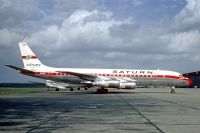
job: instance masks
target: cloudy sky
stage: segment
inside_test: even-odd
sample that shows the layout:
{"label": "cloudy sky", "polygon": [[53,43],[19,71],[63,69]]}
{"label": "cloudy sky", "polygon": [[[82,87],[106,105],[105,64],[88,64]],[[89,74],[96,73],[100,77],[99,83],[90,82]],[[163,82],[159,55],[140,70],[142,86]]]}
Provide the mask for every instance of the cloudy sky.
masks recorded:
{"label": "cloudy sky", "polygon": [[17,82],[36,81],[36,79],[21,75],[15,71],[4,66],[4,64],[13,64],[19,66],[23,66],[20,55],[18,46],[18,42],[23,40],[27,42],[44,64],[55,67],[92,68],[118,68],[141,69],[164,69],[177,71],[182,73],[200,70],[200,0],[95,0],[29,0],[0,0],[0,82]]}

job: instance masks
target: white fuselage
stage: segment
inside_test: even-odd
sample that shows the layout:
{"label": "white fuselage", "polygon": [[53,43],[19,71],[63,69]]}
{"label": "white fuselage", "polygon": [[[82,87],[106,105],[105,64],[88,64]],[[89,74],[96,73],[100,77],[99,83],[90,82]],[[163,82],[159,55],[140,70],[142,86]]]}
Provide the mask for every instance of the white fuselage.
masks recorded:
{"label": "white fuselage", "polygon": [[50,80],[57,82],[61,82],[69,84],[77,85],[96,86],[104,88],[114,88],[129,89],[133,89],[137,86],[187,86],[191,84],[192,82],[189,78],[185,77],[184,77],[179,73],[173,71],[159,70],[147,70],[125,69],[93,69],[71,68],[57,68],[49,67],[41,63],[39,59],[33,52],[29,47],[26,42],[19,42],[19,46],[24,66],[24,68],[20,68],[15,66],[10,65],[6,65],[8,66],[19,71],[20,72],[27,75],[45,79]]}
{"label": "white fuselage", "polygon": [[29,75],[32,76],[37,77],[45,79],[57,81],[72,84],[80,84],[85,81],[84,80],[77,76],[72,75],[65,73],[61,72],[64,71],[68,71],[73,72],[86,74],[90,75],[97,76],[97,77],[94,81],[102,80],[103,79],[105,80],[116,79],[122,82],[135,82],[137,86],[186,86],[190,85],[190,79],[183,77],[180,73],[172,71],[162,70],[148,70],[128,69],[91,69],[71,68],[59,68],[45,67],[45,69],[40,68],[42,69],[39,71],[37,70],[33,75]]}

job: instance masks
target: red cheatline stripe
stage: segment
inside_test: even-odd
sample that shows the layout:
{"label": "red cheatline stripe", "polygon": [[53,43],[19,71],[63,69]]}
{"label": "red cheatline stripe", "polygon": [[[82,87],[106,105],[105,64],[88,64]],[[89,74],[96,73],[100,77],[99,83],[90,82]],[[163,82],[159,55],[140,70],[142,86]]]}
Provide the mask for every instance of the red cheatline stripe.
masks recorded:
{"label": "red cheatline stripe", "polygon": [[[116,74],[90,74],[93,75],[99,76],[112,77],[125,77],[140,78],[153,78],[168,79],[177,79],[188,80],[188,78],[183,77],[181,78],[177,76],[169,75],[132,75]],[[62,73],[58,72],[35,72],[35,75],[45,75],[50,76],[48,75],[55,76],[62,76],[71,75],[65,72]]]}
{"label": "red cheatline stripe", "polygon": [[178,79],[180,77],[177,76],[165,75],[165,78],[169,78]]}
{"label": "red cheatline stripe", "polygon": [[[181,77],[172,75],[128,75],[130,76],[121,74],[118,75],[116,74],[92,74],[90,75],[102,76],[104,75],[106,77],[131,77],[136,79],[139,78],[151,78],[166,79],[172,79],[183,80],[187,81],[189,85],[192,85],[193,81],[189,78],[185,77]],[[65,72],[34,72],[34,74],[30,73],[23,73],[25,74],[34,76],[32,75],[34,75],[41,76],[39,75],[43,76],[41,75],[50,76],[67,76],[71,75]]]}
{"label": "red cheatline stripe", "polygon": [[38,59],[37,56],[28,56],[30,57],[26,56],[22,56],[22,59]]}

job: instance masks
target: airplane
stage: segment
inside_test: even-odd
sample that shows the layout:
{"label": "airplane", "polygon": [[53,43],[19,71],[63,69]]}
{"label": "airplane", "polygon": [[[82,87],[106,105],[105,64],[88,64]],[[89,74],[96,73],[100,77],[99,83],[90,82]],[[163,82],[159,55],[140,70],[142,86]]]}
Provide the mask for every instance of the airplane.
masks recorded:
{"label": "airplane", "polygon": [[24,66],[24,68],[8,64],[6,66],[10,67],[25,75],[31,76],[56,82],[66,83],[70,85],[80,85],[86,88],[93,87],[97,87],[97,93],[103,94],[108,92],[108,88],[125,89],[134,89],[138,86],[170,86],[171,93],[175,93],[175,86],[188,86],[192,85],[192,80],[189,78],[179,73],[174,71],[164,70],[150,70],[128,69],[98,69],[76,68],[60,68],[50,67],[42,64],[38,57],[35,55],[26,42],[18,42]]}

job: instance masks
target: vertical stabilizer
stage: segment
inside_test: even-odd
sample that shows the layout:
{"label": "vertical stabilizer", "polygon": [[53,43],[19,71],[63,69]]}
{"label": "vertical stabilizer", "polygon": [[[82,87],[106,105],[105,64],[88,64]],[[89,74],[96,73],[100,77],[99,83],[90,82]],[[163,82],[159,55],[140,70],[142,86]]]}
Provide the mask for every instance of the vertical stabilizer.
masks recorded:
{"label": "vertical stabilizer", "polygon": [[33,70],[37,70],[45,67],[40,61],[39,59],[33,52],[29,47],[26,42],[19,42],[19,46],[23,62],[24,66],[24,68]]}

